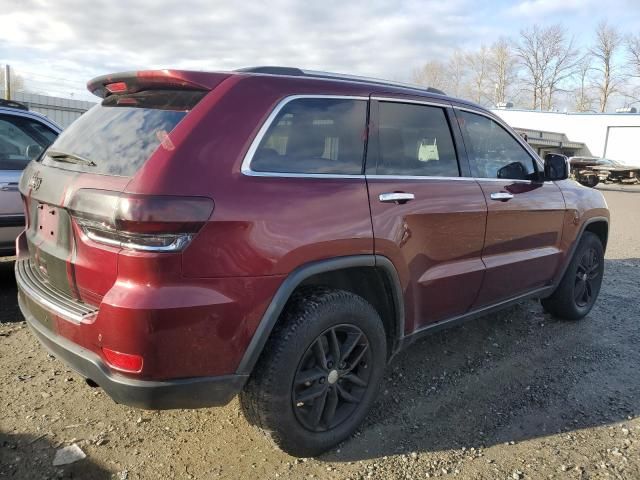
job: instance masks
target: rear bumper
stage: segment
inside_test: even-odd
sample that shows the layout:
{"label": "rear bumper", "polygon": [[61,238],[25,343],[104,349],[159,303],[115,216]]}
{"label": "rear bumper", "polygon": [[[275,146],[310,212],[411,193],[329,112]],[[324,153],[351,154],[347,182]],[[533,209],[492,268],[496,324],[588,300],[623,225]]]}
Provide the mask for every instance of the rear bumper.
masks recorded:
{"label": "rear bumper", "polygon": [[22,292],[19,292],[19,305],[28,325],[43,346],[55,356],[62,360],[82,376],[95,382],[116,402],[138,408],[151,409],[199,408],[225,405],[241,390],[248,377],[243,375],[229,375],[210,377],[200,377],[161,381],[152,381],[133,379],[120,375],[109,370],[99,356],[44,327],[34,316],[28,308]]}

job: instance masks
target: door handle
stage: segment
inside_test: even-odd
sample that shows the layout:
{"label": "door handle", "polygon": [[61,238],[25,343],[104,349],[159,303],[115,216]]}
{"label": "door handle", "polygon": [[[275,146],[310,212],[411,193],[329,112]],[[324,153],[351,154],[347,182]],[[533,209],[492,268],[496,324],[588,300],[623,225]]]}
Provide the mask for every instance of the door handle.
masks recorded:
{"label": "door handle", "polygon": [[413,193],[397,192],[391,192],[387,193],[383,193],[379,195],[379,201],[383,203],[394,203],[403,204],[411,200],[415,200],[415,196]]}
{"label": "door handle", "polygon": [[18,182],[11,182],[7,183],[0,183],[0,191],[17,191],[18,189]]}
{"label": "door handle", "polygon": [[493,200],[502,201],[504,202],[514,198],[514,195],[510,193],[506,192],[493,192],[495,193],[491,193],[490,198]]}

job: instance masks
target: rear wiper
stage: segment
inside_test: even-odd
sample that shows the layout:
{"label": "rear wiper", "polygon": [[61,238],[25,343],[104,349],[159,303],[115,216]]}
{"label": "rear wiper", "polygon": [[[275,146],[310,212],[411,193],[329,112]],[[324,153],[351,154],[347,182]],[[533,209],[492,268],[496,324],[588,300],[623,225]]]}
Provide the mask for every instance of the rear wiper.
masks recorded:
{"label": "rear wiper", "polygon": [[47,150],[46,154],[53,159],[60,162],[72,163],[79,164],[87,166],[98,166],[94,161],[87,159],[75,154],[66,153],[52,150]]}

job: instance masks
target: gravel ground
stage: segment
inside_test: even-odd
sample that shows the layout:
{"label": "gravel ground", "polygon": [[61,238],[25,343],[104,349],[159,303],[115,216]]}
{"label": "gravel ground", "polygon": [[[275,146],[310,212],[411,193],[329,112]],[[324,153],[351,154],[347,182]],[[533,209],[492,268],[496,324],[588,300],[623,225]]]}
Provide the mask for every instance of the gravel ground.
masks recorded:
{"label": "gravel ground", "polygon": [[[245,423],[236,400],[224,408],[187,411],[146,412],[118,405],[45,353],[25,327],[16,304],[11,260],[0,262],[0,478],[111,478],[122,479],[189,478],[393,479],[452,478],[494,479],[591,478],[640,479],[640,302],[640,189],[604,191],[612,213],[612,233],[607,254],[605,279],[599,301],[588,318],[580,322],[559,321],[546,316],[537,302],[532,301],[425,339],[397,357],[389,368],[378,402],[357,434],[338,448],[316,459],[294,459],[274,448],[262,434]],[[52,465],[56,449],[76,443],[88,458],[60,468]]]}

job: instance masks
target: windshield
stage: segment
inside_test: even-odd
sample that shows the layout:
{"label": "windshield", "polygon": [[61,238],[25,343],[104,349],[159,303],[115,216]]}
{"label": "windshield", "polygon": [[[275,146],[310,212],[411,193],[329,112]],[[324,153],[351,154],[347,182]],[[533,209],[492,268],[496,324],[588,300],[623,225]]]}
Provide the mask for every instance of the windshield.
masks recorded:
{"label": "windshield", "polygon": [[117,176],[133,176],[161,143],[167,141],[168,135],[193,106],[203,97],[206,92],[160,90],[142,92],[131,94],[110,96],[84,114],[59,136],[42,159],[43,164],[70,170]]}

